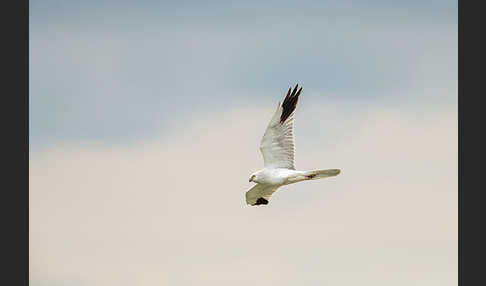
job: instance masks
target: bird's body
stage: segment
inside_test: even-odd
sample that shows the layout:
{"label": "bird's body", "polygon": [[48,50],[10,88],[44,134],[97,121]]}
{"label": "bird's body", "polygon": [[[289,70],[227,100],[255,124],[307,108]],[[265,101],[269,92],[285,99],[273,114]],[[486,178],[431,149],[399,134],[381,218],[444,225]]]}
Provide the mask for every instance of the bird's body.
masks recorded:
{"label": "bird's body", "polygon": [[246,193],[246,203],[252,205],[258,205],[267,204],[270,197],[280,186],[291,184],[306,180],[311,180],[334,176],[340,173],[339,169],[300,171],[295,170],[294,163],[294,156],[293,117],[300,93],[302,88],[297,91],[298,85],[293,90],[289,89],[286,97],[281,106],[279,102],[277,109],[270,122],[261,141],[260,150],[264,159],[264,168],[252,174],[249,181],[258,183]]}
{"label": "bird's body", "polygon": [[290,183],[289,180],[290,178],[298,176],[302,172],[283,168],[265,168],[255,173],[256,177],[252,181],[260,184],[277,185],[282,186]]}

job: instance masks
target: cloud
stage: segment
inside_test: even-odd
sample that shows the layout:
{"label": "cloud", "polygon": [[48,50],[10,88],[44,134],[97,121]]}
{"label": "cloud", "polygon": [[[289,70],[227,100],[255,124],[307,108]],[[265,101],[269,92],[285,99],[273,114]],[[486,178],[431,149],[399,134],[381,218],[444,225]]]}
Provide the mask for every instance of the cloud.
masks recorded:
{"label": "cloud", "polygon": [[335,178],[287,186],[275,194],[267,207],[256,208],[244,205],[244,192],[252,186],[247,181],[248,175],[263,165],[257,146],[269,117],[268,106],[232,108],[203,117],[155,140],[124,146],[78,143],[57,144],[30,157],[30,269],[31,285],[213,285],[288,285],[357,284],[390,285],[452,285],[457,279],[457,127],[455,105],[443,105],[425,112],[387,108],[362,108],[342,102],[311,101],[304,99],[296,120],[297,164],[298,169],[341,168],[343,173]]}

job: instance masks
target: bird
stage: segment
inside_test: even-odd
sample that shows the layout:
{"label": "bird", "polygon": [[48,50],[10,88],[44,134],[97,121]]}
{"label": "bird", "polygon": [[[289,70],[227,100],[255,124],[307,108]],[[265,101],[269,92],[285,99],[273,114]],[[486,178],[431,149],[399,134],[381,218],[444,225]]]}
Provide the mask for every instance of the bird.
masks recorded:
{"label": "bird", "polygon": [[260,148],[264,161],[264,168],[251,174],[249,182],[257,183],[251,189],[246,192],[246,204],[253,206],[267,205],[273,193],[282,186],[308,180],[313,180],[337,176],[342,171],[338,169],[315,170],[301,171],[295,170],[294,159],[295,150],[293,125],[295,111],[302,89],[297,83],[293,89],[289,88],[287,94],[282,103],[278,102],[277,108],[268,125],[260,142]]}

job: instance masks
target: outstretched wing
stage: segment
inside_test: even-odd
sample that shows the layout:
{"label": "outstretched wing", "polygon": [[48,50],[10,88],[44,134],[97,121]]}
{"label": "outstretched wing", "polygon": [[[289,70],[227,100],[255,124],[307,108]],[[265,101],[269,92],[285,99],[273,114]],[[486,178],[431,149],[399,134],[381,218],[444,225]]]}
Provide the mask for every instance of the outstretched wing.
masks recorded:
{"label": "outstretched wing", "polygon": [[256,184],[256,185],[246,192],[246,203],[253,206],[255,205],[268,204],[269,199],[274,192],[278,189],[278,186],[266,185],[260,184]]}
{"label": "outstretched wing", "polygon": [[297,83],[291,94],[291,88],[290,88],[281,106],[279,102],[277,109],[270,122],[265,132],[260,144],[260,150],[264,159],[264,167],[269,168],[285,168],[295,170],[294,161],[294,153],[295,149],[294,145],[293,128],[294,115],[299,96],[301,92],[302,88],[297,91],[298,87]]}

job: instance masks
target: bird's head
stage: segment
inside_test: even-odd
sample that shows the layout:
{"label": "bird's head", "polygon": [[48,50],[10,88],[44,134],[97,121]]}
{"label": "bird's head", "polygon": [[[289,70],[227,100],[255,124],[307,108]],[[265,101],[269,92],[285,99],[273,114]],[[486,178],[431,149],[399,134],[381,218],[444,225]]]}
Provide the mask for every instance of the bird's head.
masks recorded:
{"label": "bird's head", "polygon": [[258,184],[262,182],[263,180],[264,182],[264,178],[262,173],[261,170],[259,171],[254,173],[250,175],[250,179],[247,181],[252,182],[253,182]]}
{"label": "bird's head", "polygon": [[251,174],[250,179],[249,177],[249,182],[257,182],[258,178],[258,173],[255,173]]}

